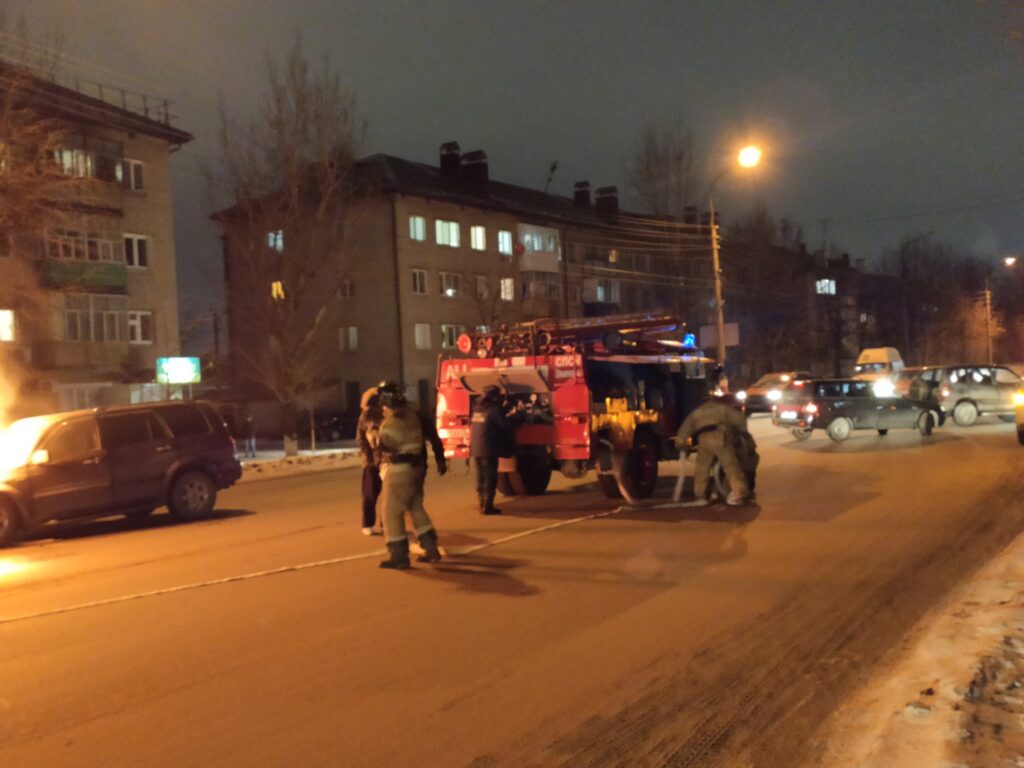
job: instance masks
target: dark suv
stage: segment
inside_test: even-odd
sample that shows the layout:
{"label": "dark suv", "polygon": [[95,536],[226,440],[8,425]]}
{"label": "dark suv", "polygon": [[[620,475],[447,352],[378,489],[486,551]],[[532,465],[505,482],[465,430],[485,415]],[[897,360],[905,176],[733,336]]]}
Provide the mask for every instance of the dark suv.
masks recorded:
{"label": "dark suv", "polygon": [[52,520],[112,515],[145,516],[165,504],[175,516],[189,521],[206,515],[214,508],[217,492],[234,484],[241,477],[241,466],[235,456],[235,445],[223,421],[209,403],[176,401],[130,406],[114,406],[21,419],[0,432],[0,546],[13,542],[22,532]]}
{"label": "dark suv", "polygon": [[935,426],[943,424],[946,416],[936,403],[918,401],[896,395],[890,382],[884,381],[874,382],[857,379],[814,379],[795,383],[784,390],[782,400],[773,408],[773,424],[790,430],[797,439],[807,439],[814,429],[825,429],[831,439],[838,442],[846,439],[854,429],[872,429],[885,436],[891,428],[917,428],[924,437],[930,435]]}

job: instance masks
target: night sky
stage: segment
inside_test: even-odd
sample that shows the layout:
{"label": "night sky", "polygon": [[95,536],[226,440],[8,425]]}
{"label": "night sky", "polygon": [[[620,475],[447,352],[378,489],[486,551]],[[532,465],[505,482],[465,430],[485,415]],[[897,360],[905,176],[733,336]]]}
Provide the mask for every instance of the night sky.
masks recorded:
{"label": "night sky", "polygon": [[1024,41],[1012,39],[1013,19],[1002,0],[850,0],[846,2],[642,2],[442,2],[311,0],[7,0],[8,9],[24,14],[35,38],[56,26],[63,30],[68,65],[83,77],[170,98],[176,103],[177,125],[197,137],[173,159],[180,288],[185,316],[218,303],[210,276],[219,276],[219,248],[207,219],[211,205],[200,168],[216,155],[218,93],[236,115],[248,111],[264,80],[266,52],[282,54],[300,31],[312,58],[327,50],[353,92],[370,129],[367,149],[436,164],[438,145],[449,140],[489,153],[492,178],[542,188],[552,160],[559,163],[550,191],[571,195],[574,180],[627,188],[624,167],[645,122],[678,123],[694,131],[709,175],[718,174],[733,148],[747,140],[758,141],[766,151],[766,164],[753,179],[728,178],[715,192],[726,223],[761,199],[777,217],[787,213],[803,225],[812,248],[821,246],[823,231],[851,256],[872,261],[906,235],[924,232],[988,258],[1024,251]]}

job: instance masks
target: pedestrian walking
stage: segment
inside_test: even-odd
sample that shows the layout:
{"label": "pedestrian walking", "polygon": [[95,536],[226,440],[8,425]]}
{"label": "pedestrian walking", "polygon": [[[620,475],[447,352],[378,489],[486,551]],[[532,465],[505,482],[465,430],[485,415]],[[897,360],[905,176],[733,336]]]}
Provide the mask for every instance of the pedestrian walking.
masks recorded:
{"label": "pedestrian walking", "polygon": [[361,401],[361,408],[356,430],[356,438],[362,465],[362,534],[369,536],[381,533],[376,530],[377,515],[376,508],[381,491],[379,444],[379,431],[384,418],[380,403],[380,398],[377,386],[364,391]]}
{"label": "pedestrian walking", "polygon": [[730,484],[730,491],[726,500],[728,505],[738,505],[743,503],[749,492],[746,474],[735,451],[736,438],[739,433],[747,433],[747,418],[738,407],[733,407],[734,397],[730,395],[710,399],[691,412],[680,427],[676,437],[677,445],[684,446],[689,439],[696,445],[697,455],[694,482],[695,500],[687,503],[691,506],[701,506],[709,503],[705,496],[710,478],[709,474],[713,461],[717,458]]}
{"label": "pedestrian walking", "polygon": [[493,385],[485,388],[475,404],[472,412],[469,453],[476,469],[476,485],[479,513],[486,515],[500,515],[502,511],[494,506],[494,500],[497,488],[499,458],[511,455],[511,425],[504,411],[504,400],[500,389]]}
{"label": "pedestrian walking", "polygon": [[247,407],[245,410],[242,422],[242,427],[244,450],[244,456],[248,458],[256,458],[256,421],[251,409]]}
{"label": "pedestrian walking", "polygon": [[409,542],[405,526],[405,513],[411,514],[414,530],[425,553],[417,559],[422,562],[438,562],[441,558],[437,543],[437,534],[423,504],[426,470],[423,422],[420,415],[410,408],[400,385],[388,382],[379,387],[380,404],[383,412],[383,421],[379,430],[380,473],[382,482],[382,513],[389,558],[380,563],[380,568],[395,569],[406,569],[410,567]]}

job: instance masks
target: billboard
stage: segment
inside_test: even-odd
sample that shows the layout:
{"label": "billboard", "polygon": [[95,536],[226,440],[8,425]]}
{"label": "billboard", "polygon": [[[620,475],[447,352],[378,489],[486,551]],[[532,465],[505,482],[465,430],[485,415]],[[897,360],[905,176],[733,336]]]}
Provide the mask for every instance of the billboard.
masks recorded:
{"label": "billboard", "polygon": [[156,379],[159,384],[195,384],[201,382],[201,365],[199,357],[159,357],[156,362]]}

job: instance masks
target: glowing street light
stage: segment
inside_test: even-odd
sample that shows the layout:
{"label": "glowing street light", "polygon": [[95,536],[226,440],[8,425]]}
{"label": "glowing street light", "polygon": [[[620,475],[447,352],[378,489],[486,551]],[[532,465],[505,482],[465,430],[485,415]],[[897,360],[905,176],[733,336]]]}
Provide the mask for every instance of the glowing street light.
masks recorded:
{"label": "glowing street light", "polygon": [[[724,366],[725,358],[724,309],[722,294],[721,273],[719,254],[719,239],[712,194],[715,184],[731,170],[731,166],[723,170],[711,184],[708,191],[714,277],[716,313],[717,355],[718,364]],[[758,165],[762,157],[762,152],[760,148],[754,145],[748,145],[740,150],[736,158],[739,166],[748,169]]]}
{"label": "glowing street light", "polygon": [[1006,267],[1014,267],[1018,260],[1016,256],[1008,256],[1003,258],[1003,262]]}

